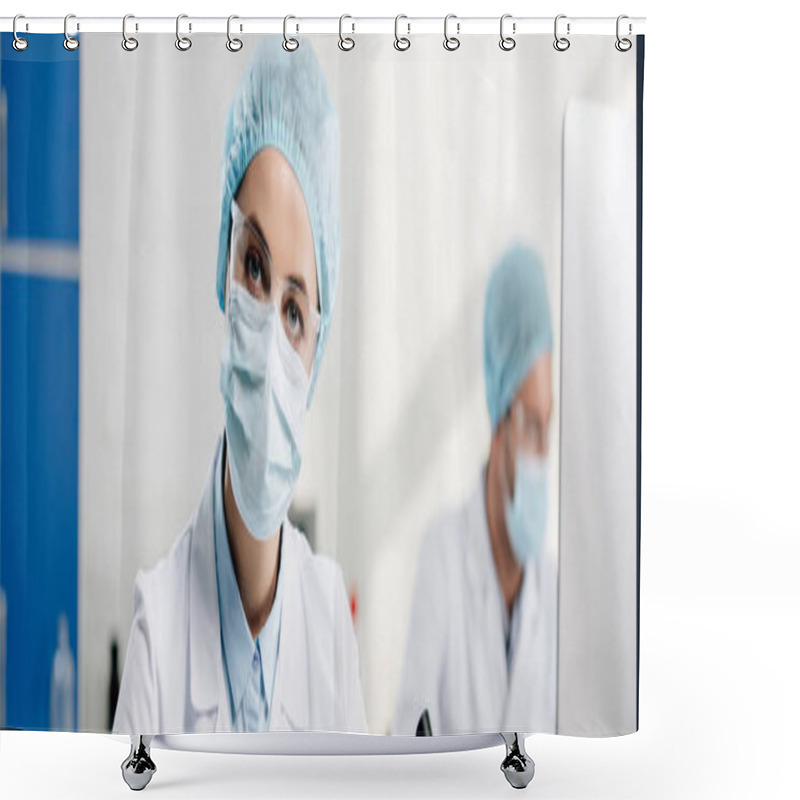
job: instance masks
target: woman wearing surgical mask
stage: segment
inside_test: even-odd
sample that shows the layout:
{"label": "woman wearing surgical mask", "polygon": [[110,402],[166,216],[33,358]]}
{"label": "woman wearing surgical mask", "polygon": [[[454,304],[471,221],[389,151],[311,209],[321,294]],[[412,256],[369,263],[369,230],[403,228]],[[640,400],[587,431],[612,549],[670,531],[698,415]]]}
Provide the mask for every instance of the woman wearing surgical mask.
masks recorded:
{"label": "woman wearing surgical mask", "polygon": [[425,535],[419,557],[403,676],[392,729],[397,734],[455,734],[481,732],[556,732],[556,569],[546,551],[548,433],[552,410],[552,331],[544,274],[537,254],[518,245],[506,252],[491,274],[486,296],[484,318],[484,363],[487,404],[492,431],[488,460],[467,503],[440,516]]}
{"label": "woman wearing surgical mask", "polygon": [[216,289],[226,325],[219,376],[226,417],[195,516],[164,559],[136,578],[134,612],[113,731],[132,734],[284,730],[366,731],[356,643],[341,571],[333,561],[315,554],[286,516],[301,467],[304,419],[312,397],[329,328],[338,272],[339,133],[336,114],[320,67],[309,46],[288,54],[272,37],[258,49],[231,105],[225,133],[222,195]]}

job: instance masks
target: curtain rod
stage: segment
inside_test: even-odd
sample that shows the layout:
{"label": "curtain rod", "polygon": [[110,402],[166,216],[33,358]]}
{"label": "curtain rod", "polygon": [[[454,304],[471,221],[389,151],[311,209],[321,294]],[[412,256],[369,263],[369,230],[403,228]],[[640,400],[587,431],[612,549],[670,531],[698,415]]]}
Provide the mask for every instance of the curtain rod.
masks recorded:
{"label": "curtain rod", "polygon": [[[617,17],[561,17],[559,21],[560,30],[565,30],[568,24],[570,35],[615,35],[617,28]],[[346,34],[394,34],[396,21],[394,17],[363,17],[347,15],[341,26]],[[68,26],[70,35],[81,33],[122,33],[123,17],[83,17],[70,14]],[[291,16],[288,30],[293,34],[337,34],[341,30],[339,17],[315,17]],[[500,17],[453,17],[449,22],[451,32],[458,35],[499,34]],[[535,34],[553,34],[555,17],[522,17],[506,16],[505,30],[512,35]],[[232,30],[239,34],[284,33],[284,17],[237,17],[232,23]],[[191,34],[226,34],[228,29],[228,17],[198,17],[182,14],[181,32]],[[17,22],[17,34],[64,33],[65,17],[20,16]],[[139,17],[131,16],[126,24],[128,33],[176,33],[176,17]],[[445,17],[420,17],[403,16],[399,23],[402,34],[443,34]],[[629,36],[644,33],[646,19],[642,17],[629,17],[624,20],[624,34]],[[0,17],[0,31],[10,33],[13,29],[14,17]]]}

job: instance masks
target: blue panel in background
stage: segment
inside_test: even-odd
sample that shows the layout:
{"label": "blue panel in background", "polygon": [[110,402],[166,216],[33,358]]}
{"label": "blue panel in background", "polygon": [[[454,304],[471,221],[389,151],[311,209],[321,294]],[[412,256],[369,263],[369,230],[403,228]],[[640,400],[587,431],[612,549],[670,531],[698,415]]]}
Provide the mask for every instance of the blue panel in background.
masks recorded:
{"label": "blue panel in background", "polygon": [[2,390],[0,477],[2,481],[0,582],[6,592],[8,611],[7,646],[7,726],[35,729],[48,729],[51,672],[58,639],[58,614],[65,611],[70,624],[70,649],[77,654],[78,486],[78,358],[79,282],[3,273],[0,286],[2,330],[0,334],[0,386]]}
{"label": "blue panel in background", "polygon": [[28,35],[29,47],[19,53],[12,48],[12,34],[5,33],[0,36],[0,53],[2,57],[0,76],[6,96],[8,118],[7,143],[7,198],[8,220],[6,237],[10,239],[53,239],[77,243],[79,236],[79,49],[71,53],[64,49],[62,35]]}
{"label": "blue panel in background", "polygon": [[[30,729],[49,729],[52,666],[58,642],[58,618],[65,612],[69,627],[69,647],[77,668],[78,650],[78,473],[79,283],[77,277],[52,276],[34,261],[43,246],[77,252],[79,232],[79,54],[63,50],[63,35],[29,35],[29,48],[20,54],[12,50],[10,33],[0,35],[0,87],[6,99],[4,179],[7,225],[3,226],[0,260],[6,243],[31,255],[9,271],[9,264],[2,260],[0,278],[0,580],[7,602],[5,725]],[[77,714],[77,670],[74,675],[73,706]]]}

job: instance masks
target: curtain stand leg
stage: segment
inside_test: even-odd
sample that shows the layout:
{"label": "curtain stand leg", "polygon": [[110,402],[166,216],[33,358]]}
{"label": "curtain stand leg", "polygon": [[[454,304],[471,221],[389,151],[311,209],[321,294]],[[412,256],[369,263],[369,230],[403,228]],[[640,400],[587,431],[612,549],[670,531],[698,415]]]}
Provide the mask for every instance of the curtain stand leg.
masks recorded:
{"label": "curtain stand leg", "polygon": [[156,766],[150,755],[150,745],[153,735],[137,735],[131,734],[131,747],[129,755],[121,764],[122,776],[127,785],[134,791],[140,791],[147,786],[156,770]]}
{"label": "curtain stand leg", "polygon": [[534,777],[535,767],[533,759],[525,752],[524,737],[516,733],[502,733],[506,748],[506,756],[501,765],[501,770],[512,787],[519,789],[525,788]]}

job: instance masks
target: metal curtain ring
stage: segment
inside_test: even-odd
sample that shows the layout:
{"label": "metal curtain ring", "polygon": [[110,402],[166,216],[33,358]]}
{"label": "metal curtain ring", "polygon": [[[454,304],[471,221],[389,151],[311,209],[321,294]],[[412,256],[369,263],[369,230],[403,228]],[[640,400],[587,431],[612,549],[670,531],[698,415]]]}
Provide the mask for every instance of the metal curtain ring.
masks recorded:
{"label": "metal curtain ring", "polygon": [[[288,24],[289,20],[294,20],[297,18],[291,15],[287,15],[284,19],[283,28],[283,36],[284,40],[282,44],[285,51],[292,52],[298,49],[299,45],[298,39],[288,36]],[[298,32],[299,30],[299,25],[295,27]]]}
{"label": "metal curtain ring", "polygon": [[[176,38],[175,45],[178,50],[184,52],[190,49],[192,45],[192,42],[190,38],[186,36],[182,36],[180,30],[180,25],[181,19],[189,18],[187,14],[179,14],[176,19]],[[191,23],[188,28],[191,32]]]}
{"label": "metal curtain ring", "polygon": [[[627,15],[621,15],[617,17],[616,26],[616,37],[615,48],[620,52],[626,52],[630,50],[632,46],[632,42],[630,38],[624,38],[620,36],[620,24],[623,19],[629,19]],[[628,24],[628,34],[632,34],[632,26],[630,22]]]}
{"label": "metal curtain ring", "polygon": [[[407,19],[407,15],[401,14],[395,18],[394,32],[395,36],[394,45],[395,49],[402,52],[407,50],[411,47],[411,42],[408,36],[401,37],[399,34],[399,23],[401,19]],[[407,33],[410,34],[410,23],[407,23]]]}
{"label": "metal curtain ring", "polygon": [[[555,17],[554,26],[554,35],[555,39],[553,45],[555,49],[561,52],[566,51],[570,46],[570,40],[563,36],[559,36],[558,27],[559,20],[568,18],[564,14],[560,14]],[[568,36],[570,32],[570,23],[567,21],[566,31]]]}
{"label": "metal curtain ring", "polygon": [[[444,24],[444,38],[443,45],[445,49],[452,52],[458,49],[460,45],[460,41],[457,36],[448,36],[448,24],[450,19],[455,19],[457,18],[455,14],[449,14],[445,17]],[[460,31],[460,23],[457,22],[456,29],[458,34]]]}
{"label": "metal curtain ring", "polygon": [[128,14],[123,17],[122,28],[122,40],[121,45],[124,50],[131,52],[138,48],[138,40],[134,37],[127,36],[127,21],[134,18],[133,14]]}
{"label": "metal curtain ring", "polygon": [[[343,24],[345,19],[352,19],[351,15],[345,14],[339,18],[339,39],[338,46],[343,51],[349,51],[353,49],[355,45],[355,40],[351,37],[344,37],[343,32]],[[352,22],[352,32],[355,33],[355,24]]]}
{"label": "metal curtain ring", "polygon": [[[226,48],[231,52],[237,52],[241,50],[243,46],[242,40],[231,36],[231,22],[235,19],[239,19],[238,15],[229,15],[227,23],[227,35]],[[240,30],[241,32],[241,25]]]}
{"label": "metal curtain ring", "polygon": [[[506,52],[513,50],[516,45],[516,40],[511,36],[506,36],[504,32],[504,24],[506,19],[512,19],[512,14],[504,14],[500,20],[500,38],[499,47]],[[512,33],[516,33],[516,27],[515,23],[512,23]]]}
{"label": "metal curtain ring", "polygon": [[[19,36],[17,32],[17,24],[19,19],[25,19],[24,15],[19,14],[14,16],[12,25],[13,39],[12,45],[15,50],[21,52],[27,49],[29,43],[27,39]],[[26,31],[27,29],[27,22],[26,24]]]}
{"label": "metal curtain ring", "polygon": [[63,45],[66,50],[73,51],[77,49],[80,43],[78,39],[69,35],[68,28],[69,19],[76,19],[76,14],[67,14],[64,19],[64,40]]}

